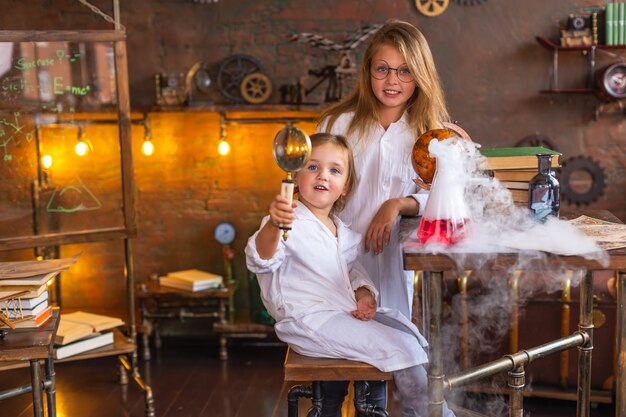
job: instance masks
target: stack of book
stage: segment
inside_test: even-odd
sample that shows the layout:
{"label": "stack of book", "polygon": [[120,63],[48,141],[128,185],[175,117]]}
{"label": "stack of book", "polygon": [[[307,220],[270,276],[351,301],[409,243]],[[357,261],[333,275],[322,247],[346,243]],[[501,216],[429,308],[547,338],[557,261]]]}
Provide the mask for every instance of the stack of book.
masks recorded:
{"label": "stack of book", "polygon": [[560,166],[560,153],[543,147],[513,147],[511,148],[492,148],[480,149],[481,154],[485,157],[485,164],[482,169],[488,170],[493,177],[499,180],[502,185],[508,189],[511,193],[513,201],[516,205],[527,206],[529,197],[528,189],[530,180],[538,173],[538,161],[537,154],[550,154],[554,155],[552,162],[552,168]]}
{"label": "stack of book", "polygon": [[196,269],[189,269],[187,270],[177,271],[168,273],[166,276],[159,278],[159,284],[163,286],[185,290],[194,292],[208,289],[221,287],[223,284],[223,280],[222,276]]}
{"label": "stack of book", "polygon": [[[25,328],[35,328],[41,326],[50,318],[52,314],[47,287],[48,282],[58,274],[58,272],[52,272],[35,276],[19,278],[6,278],[0,277],[0,312],[3,316],[2,327]],[[5,320],[11,322],[6,324]]]}
{"label": "stack of book", "polygon": [[124,323],[120,318],[78,311],[66,314],[61,314],[59,325],[55,339],[54,358],[58,360],[96,349],[105,346],[110,345],[114,343],[114,334],[112,329],[124,325]]}
{"label": "stack of book", "polygon": [[606,3],[605,22],[605,41],[606,45],[614,46],[615,45],[626,45],[626,3],[622,2],[613,2]]}

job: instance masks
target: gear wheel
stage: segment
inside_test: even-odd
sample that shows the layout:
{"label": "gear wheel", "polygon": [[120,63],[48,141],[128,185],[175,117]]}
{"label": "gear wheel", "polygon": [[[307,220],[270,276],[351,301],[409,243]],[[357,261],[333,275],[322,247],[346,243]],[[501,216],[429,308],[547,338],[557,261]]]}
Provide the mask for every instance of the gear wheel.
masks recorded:
{"label": "gear wheel", "polygon": [[471,6],[480,4],[485,2],[487,0],[456,0],[457,3],[463,6]]}
{"label": "gear wheel", "polygon": [[552,143],[550,138],[544,135],[536,133],[537,134],[531,134],[519,140],[515,145],[515,147],[536,147],[541,146],[553,150],[557,151],[556,147]]}
{"label": "gear wheel", "polygon": [[[569,203],[578,205],[583,204],[588,204],[598,199],[603,193],[606,184],[605,175],[602,168],[599,163],[583,156],[573,157],[563,162],[562,166],[559,170],[559,181],[561,185],[561,194]],[[577,171],[585,171],[591,178],[591,185],[586,192],[577,192],[572,186],[572,174]]]}
{"label": "gear wheel", "polygon": [[260,63],[256,58],[246,55],[232,55],[224,60],[220,65],[217,76],[217,86],[227,101],[238,103],[245,103],[245,100],[241,93],[241,84],[245,77],[253,73],[264,73]]}
{"label": "gear wheel", "polygon": [[447,8],[449,4],[449,0],[415,0],[415,5],[419,12],[426,16],[432,17],[437,16],[443,13]]}
{"label": "gear wheel", "polygon": [[257,72],[248,75],[241,81],[241,94],[245,101],[252,104],[257,104],[265,102],[270,97],[272,90],[272,84],[268,77],[261,73]]}

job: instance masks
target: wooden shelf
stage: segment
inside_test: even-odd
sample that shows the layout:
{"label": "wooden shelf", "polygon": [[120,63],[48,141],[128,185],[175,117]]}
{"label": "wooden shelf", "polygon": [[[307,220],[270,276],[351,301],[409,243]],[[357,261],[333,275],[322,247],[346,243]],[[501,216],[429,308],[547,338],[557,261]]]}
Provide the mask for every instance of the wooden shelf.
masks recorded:
{"label": "wooden shelf", "polygon": [[593,48],[600,50],[608,50],[612,49],[617,50],[622,49],[626,49],[626,45],[602,45],[580,46],[573,46],[569,47],[560,45],[548,39],[543,37],[537,36],[536,39],[539,44],[550,50],[567,51],[585,51],[590,50]]}
{"label": "wooden shelf", "polygon": [[545,94],[592,94],[597,92],[596,90],[589,88],[561,88],[563,89],[545,90],[541,90],[540,93]]}

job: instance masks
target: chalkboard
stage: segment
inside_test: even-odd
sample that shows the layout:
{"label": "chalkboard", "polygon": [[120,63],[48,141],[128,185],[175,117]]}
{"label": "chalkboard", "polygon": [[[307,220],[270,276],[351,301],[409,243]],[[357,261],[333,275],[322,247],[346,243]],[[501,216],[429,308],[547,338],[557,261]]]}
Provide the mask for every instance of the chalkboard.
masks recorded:
{"label": "chalkboard", "polygon": [[[127,226],[122,158],[122,147],[118,90],[119,76],[116,72],[116,43],[112,41],[44,40],[38,41],[0,42],[0,242],[22,237],[73,234],[83,231],[124,230]],[[79,155],[76,149],[80,141],[87,153]]]}

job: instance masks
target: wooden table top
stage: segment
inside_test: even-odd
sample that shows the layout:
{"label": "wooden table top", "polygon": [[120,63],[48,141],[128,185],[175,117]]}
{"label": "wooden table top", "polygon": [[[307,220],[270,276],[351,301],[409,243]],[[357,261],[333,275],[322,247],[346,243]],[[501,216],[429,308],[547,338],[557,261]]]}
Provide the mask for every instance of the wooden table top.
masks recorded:
{"label": "wooden table top", "polygon": [[[405,270],[450,271],[469,270],[487,268],[494,270],[505,270],[518,264],[520,259],[520,252],[504,252],[494,253],[487,257],[485,253],[444,253],[438,254],[416,251],[405,248],[419,244],[416,237],[420,218],[402,218],[400,235],[406,246],[403,251],[404,266]],[[593,259],[587,259],[581,256],[567,256],[544,253],[546,256],[537,257],[537,262],[529,262],[525,264],[525,269],[533,269],[540,270],[549,267],[556,267],[563,266],[570,269],[603,270],[626,270],[626,247],[608,251],[608,265],[604,265]],[[574,218],[580,215],[585,214],[591,217],[618,223],[623,223],[608,210],[586,210],[579,212],[565,212],[566,218]]]}
{"label": "wooden table top", "polygon": [[12,330],[8,328],[6,337],[0,340],[0,361],[7,361],[39,359],[45,359],[49,357],[54,341],[55,336],[59,321],[60,312],[59,308],[53,308],[52,317],[39,328],[20,328]]}

